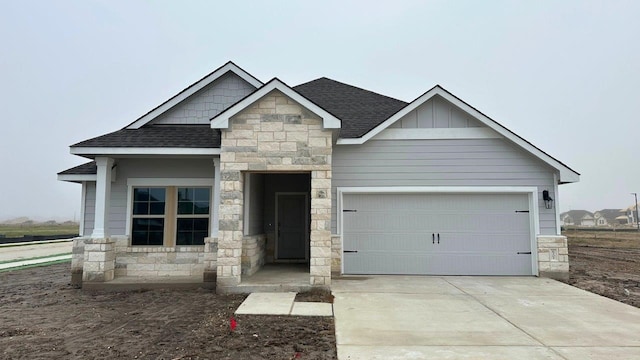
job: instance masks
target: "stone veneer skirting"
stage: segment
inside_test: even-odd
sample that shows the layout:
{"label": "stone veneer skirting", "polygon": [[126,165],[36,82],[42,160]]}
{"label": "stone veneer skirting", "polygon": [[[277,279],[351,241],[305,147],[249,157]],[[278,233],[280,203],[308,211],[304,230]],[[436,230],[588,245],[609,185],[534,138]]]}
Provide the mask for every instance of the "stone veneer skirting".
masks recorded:
{"label": "stone veneer skirting", "polygon": [[[72,259],[72,285],[81,286],[82,282],[106,282],[118,277],[152,277],[175,276],[191,276],[202,277],[205,266],[205,246],[180,246],[174,247],[152,246],[129,246],[129,238],[125,236],[112,236],[108,239],[75,238],[73,242]],[[209,261],[215,263],[217,247],[212,256],[209,256]]]}

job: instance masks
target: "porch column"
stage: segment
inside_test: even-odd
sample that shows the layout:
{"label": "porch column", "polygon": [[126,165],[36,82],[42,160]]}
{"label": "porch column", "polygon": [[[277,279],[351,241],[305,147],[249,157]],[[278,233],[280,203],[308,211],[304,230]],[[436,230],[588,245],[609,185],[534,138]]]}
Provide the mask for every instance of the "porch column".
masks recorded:
{"label": "porch column", "polygon": [[213,197],[211,205],[211,221],[210,225],[211,229],[209,237],[205,238],[204,253],[204,266],[203,281],[206,288],[215,288],[217,279],[218,238],[219,224],[220,190],[220,158],[213,158],[214,170],[214,178]]}
{"label": "porch column", "polygon": [[96,157],[97,172],[94,228],[90,238],[85,241],[84,252],[83,273],[82,280],[89,282],[103,282],[113,280],[114,276],[115,260],[115,249],[114,242],[109,239],[109,233],[108,229],[110,197],[112,173],[112,168],[114,163],[114,159],[106,157]]}
{"label": "porch column", "polygon": [[94,229],[91,235],[91,239],[103,239],[108,237],[109,206],[110,202],[111,180],[111,174],[114,161],[112,158],[104,157],[96,157],[95,160],[97,167],[96,189]]}

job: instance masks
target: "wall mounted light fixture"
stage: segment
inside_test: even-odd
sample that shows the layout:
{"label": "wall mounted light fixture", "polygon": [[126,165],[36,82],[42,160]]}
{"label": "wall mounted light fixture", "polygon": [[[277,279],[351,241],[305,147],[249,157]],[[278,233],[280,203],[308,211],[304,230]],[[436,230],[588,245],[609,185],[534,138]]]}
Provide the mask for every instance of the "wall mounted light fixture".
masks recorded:
{"label": "wall mounted light fixture", "polygon": [[552,209],[553,207],[553,198],[550,197],[549,192],[548,190],[544,190],[542,193],[545,206],[546,209]]}

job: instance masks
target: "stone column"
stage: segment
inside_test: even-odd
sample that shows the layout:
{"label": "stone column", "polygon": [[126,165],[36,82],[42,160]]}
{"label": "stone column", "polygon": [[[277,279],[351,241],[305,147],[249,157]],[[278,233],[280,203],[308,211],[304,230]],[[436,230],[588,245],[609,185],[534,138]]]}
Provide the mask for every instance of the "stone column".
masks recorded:
{"label": "stone column", "polygon": [[97,170],[95,212],[94,228],[90,238],[85,241],[83,261],[83,281],[94,282],[104,282],[113,280],[115,267],[115,247],[113,242],[109,238],[108,226],[109,218],[110,193],[111,189],[112,169],[114,162],[112,158],[105,157],[96,157]]}
{"label": "stone column", "polygon": [[214,179],[213,198],[211,208],[211,225],[210,237],[205,238],[204,255],[204,264],[203,281],[206,288],[215,288],[217,279],[218,238],[219,228],[219,217],[221,184],[220,179],[220,158],[213,158],[214,170]]}
{"label": "stone column", "polygon": [[539,272],[540,276],[551,278],[558,280],[565,281],[569,279],[568,243],[566,236],[552,235],[540,235],[537,237],[538,251],[538,258]]}
{"label": "stone column", "polygon": [[[221,199],[219,215],[218,247],[217,262],[217,288],[237,286],[241,281],[241,260],[243,231],[243,184],[241,170],[247,170],[247,164],[238,164],[228,163],[223,161],[221,165]],[[223,147],[225,140],[223,137]]]}
{"label": "stone column", "polygon": [[331,282],[331,170],[318,170],[311,172],[311,212],[310,257],[310,284],[318,286],[329,286]]}

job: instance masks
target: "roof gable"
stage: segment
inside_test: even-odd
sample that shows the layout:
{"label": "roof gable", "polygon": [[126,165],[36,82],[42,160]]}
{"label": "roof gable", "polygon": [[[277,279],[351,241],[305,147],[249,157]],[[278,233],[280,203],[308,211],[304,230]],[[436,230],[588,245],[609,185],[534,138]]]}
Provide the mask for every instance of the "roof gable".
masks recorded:
{"label": "roof gable", "polygon": [[564,164],[549,155],[526,140],[487,116],[438,85],[436,85],[387,119],[379,125],[372,129],[360,138],[352,139],[346,139],[342,138],[338,139],[337,144],[341,145],[346,144],[362,144],[375,136],[411,112],[418,108],[422,104],[436,96],[440,96],[460,109],[472,116],[485,126],[493,130],[516,145],[528,152],[559,171],[561,183],[575,182],[579,181],[579,174]]}
{"label": "roof gable", "polygon": [[290,98],[317,115],[322,119],[324,128],[331,129],[341,128],[341,120],[334,115],[297,92],[280,80],[275,78],[254,92],[222,112],[211,119],[211,128],[218,129],[228,128],[229,124],[229,119],[274,90],[278,90]]}
{"label": "roof gable", "polygon": [[262,86],[262,82],[230,61],[183,90],[130,124],[125,128],[132,129],[137,129],[141,127],[162,115],[183,101],[209,85],[229,72],[232,72],[255,88]]}

